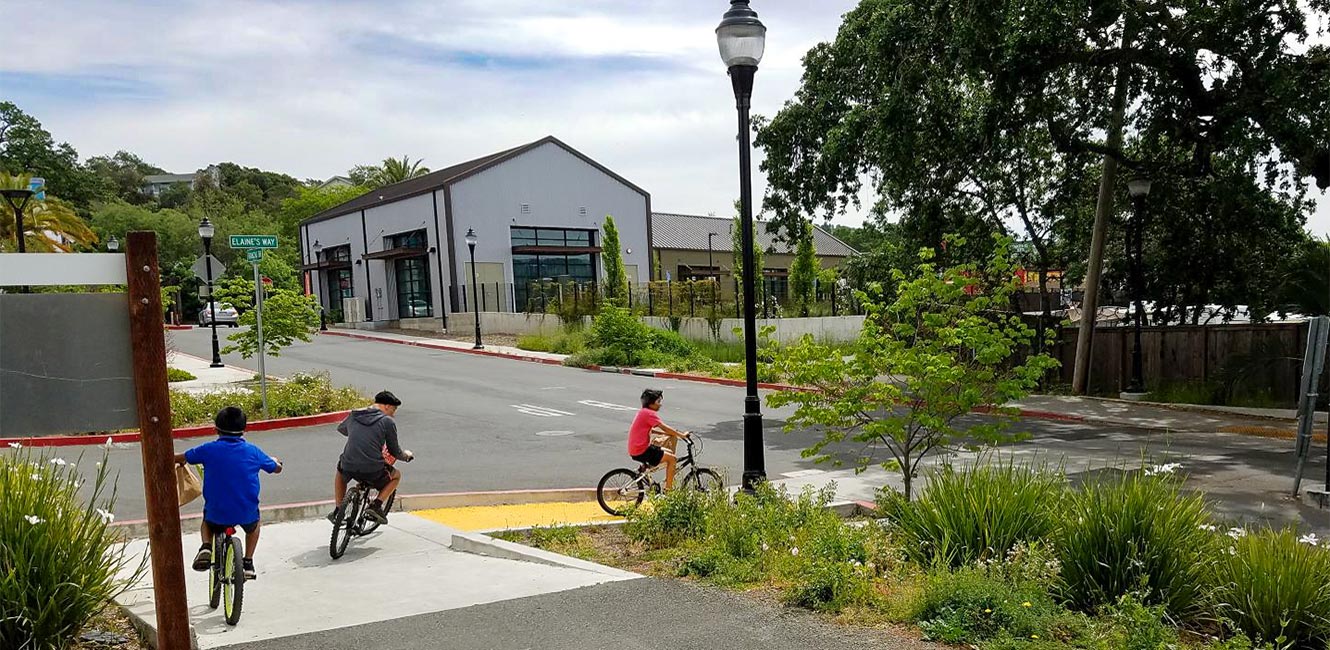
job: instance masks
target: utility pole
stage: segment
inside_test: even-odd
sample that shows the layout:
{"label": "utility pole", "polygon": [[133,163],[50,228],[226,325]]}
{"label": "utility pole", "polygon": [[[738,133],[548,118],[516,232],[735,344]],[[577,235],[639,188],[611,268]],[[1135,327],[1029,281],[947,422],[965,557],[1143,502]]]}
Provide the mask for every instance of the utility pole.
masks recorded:
{"label": "utility pole", "polygon": [[[1116,180],[1117,160],[1107,152],[1104,157],[1087,271],[1085,279],[1073,375],[1072,388],[1074,394],[1084,394],[1088,391],[1090,365],[1095,325],[1098,311],[1098,295],[1108,223],[1114,208],[1114,189]],[[1124,62],[1119,65],[1114,91],[1112,111],[1107,128],[1106,146],[1112,150],[1120,150],[1121,146],[1129,80],[1129,64]],[[1136,30],[1134,18],[1130,15],[1125,15],[1121,48],[1127,49],[1134,39]]]}

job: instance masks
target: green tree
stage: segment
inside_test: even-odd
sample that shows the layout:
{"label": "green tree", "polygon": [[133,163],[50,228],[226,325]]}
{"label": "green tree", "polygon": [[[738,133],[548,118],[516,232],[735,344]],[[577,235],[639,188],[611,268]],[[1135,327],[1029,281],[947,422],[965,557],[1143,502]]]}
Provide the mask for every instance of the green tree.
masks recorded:
{"label": "green tree", "polygon": [[[48,193],[45,200],[29,199],[24,208],[23,239],[27,252],[72,252],[89,249],[98,241],[98,237],[82,218],[75,213],[71,205]],[[5,217],[0,219],[0,250],[18,251],[17,222],[5,204]],[[0,187],[7,189],[26,189],[29,185],[29,177],[24,175],[15,176],[0,171]]]}
{"label": "green tree", "polygon": [[1330,236],[1322,240],[1309,240],[1303,243],[1296,254],[1290,258],[1285,268],[1280,287],[1280,308],[1287,312],[1294,312],[1309,316],[1330,315]]}
{"label": "green tree", "polygon": [[60,197],[81,214],[89,209],[93,201],[101,197],[102,189],[97,179],[79,164],[77,151],[67,143],[56,144],[50,133],[44,129],[38,120],[24,112],[12,102],[2,101],[0,105],[0,171],[15,175],[45,178],[47,192]]}
{"label": "green tree", "polygon": [[429,173],[430,169],[422,165],[423,159],[412,160],[405,155],[400,159],[390,158],[386,159],[379,165],[361,165],[353,168],[347,173],[353,183],[359,186],[365,186],[372,189],[414,178]]}
{"label": "green tree", "polygon": [[807,317],[816,300],[815,291],[820,267],[813,238],[813,226],[810,221],[804,220],[797,243],[795,257],[790,269],[789,282],[790,296],[793,307],[800,316]]}
{"label": "green tree", "polygon": [[[736,216],[731,225],[734,279],[737,284],[736,298],[741,306],[744,302],[743,286],[744,276],[747,271],[743,263],[743,252],[742,236],[743,230],[740,217]],[[757,237],[759,224],[755,219],[753,224],[754,254],[755,268],[759,270],[754,277],[756,290],[759,297],[764,294],[762,269],[764,268],[764,252]],[[758,312],[762,307],[758,305]]]}
{"label": "green tree", "polygon": [[[297,341],[310,342],[319,326],[318,306],[313,296],[308,296],[292,289],[272,288],[267,291],[267,295],[263,302],[263,330],[266,355],[277,357],[283,349]],[[254,309],[254,285],[252,281],[234,276],[223,281],[217,289],[217,301],[231,304],[240,311],[239,324],[243,326],[227,337],[230,343],[223,349],[223,353],[240,352],[243,357],[249,358],[258,353],[257,313]]]}
{"label": "green tree", "polygon": [[[922,249],[919,264],[912,276],[896,270],[897,296],[888,302],[874,286],[862,296],[867,312],[865,324],[849,356],[809,338],[779,351],[773,368],[788,381],[814,390],[776,392],[767,397],[771,407],[796,405],[796,412],[786,420],[786,428],[819,427],[824,435],[804,455],[837,462],[835,446],[849,441],[865,451],[853,461],[860,470],[876,463],[901,474],[907,499],[912,495],[913,479],[923,459],[933,452],[964,446],[994,445],[1025,437],[1007,432],[1005,420],[994,419],[961,428],[956,421],[978,408],[1000,407],[1027,394],[1057,362],[1046,355],[1016,356],[1034,342],[1035,334],[1017,315],[1006,311],[1010,294],[1018,288],[1006,239],[998,239],[985,265],[969,263],[940,269],[934,262],[934,250]],[[964,239],[951,239],[949,246],[964,246]]]}
{"label": "green tree", "polygon": [[604,236],[603,241],[603,261],[605,269],[606,278],[605,296],[613,305],[621,305],[626,304],[627,291],[629,290],[622,255],[620,240],[617,228],[611,215],[607,215],[603,227]]}
{"label": "green tree", "polygon": [[303,185],[296,179],[286,174],[241,166],[228,162],[224,162],[217,165],[220,181],[217,186],[220,191],[240,201],[247,211],[275,212],[282,202],[297,195]]}
{"label": "green tree", "polygon": [[159,264],[164,273],[177,283],[191,276],[189,269],[195,260],[202,252],[202,246],[197,233],[197,221],[183,212],[167,209],[153,211],[146,207],[128,204],[117,199],[97,205],[92,214],[91,225],[101,240],[106,240],[113,236],[122,242],[126,242],[126,234],[133,231],[154,231],[157,235]]}
{"label": "green tree", "polygon": [[104,190],[105,198],[114,199],[137,205],[151,203],[151,197],[143,191],[146,176],[167,173],[162,169],[148,164],[135,154],[121,150],[110,156],[98,156],[87,159],[85,165],[88,170],[98,181]]}

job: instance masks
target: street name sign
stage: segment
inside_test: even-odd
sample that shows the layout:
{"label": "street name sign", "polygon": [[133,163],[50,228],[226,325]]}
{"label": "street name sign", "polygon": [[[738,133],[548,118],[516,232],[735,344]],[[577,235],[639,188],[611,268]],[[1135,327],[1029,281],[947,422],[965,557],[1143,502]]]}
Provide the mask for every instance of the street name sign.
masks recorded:
{"label": "street name sign", "polygon": [[259,263],[263,256],[264,249],[260,248],[252,248],[246,250],[246,258],[249,263]]}
{"label": "street name sign", "polygon": [[231,235],[229,239],[231,248],[236,249],[274,249],[278,247],[278,239],[276,236],[264,235]]}

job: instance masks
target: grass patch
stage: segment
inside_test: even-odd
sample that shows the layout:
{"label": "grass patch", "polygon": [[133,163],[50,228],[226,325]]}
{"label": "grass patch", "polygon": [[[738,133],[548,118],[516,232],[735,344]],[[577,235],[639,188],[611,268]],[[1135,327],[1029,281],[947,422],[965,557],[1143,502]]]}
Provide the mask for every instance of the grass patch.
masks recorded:
{"label": "grass patch", "polygon": [[[345,410],[365,406],[371,399],[350,387],[335,387],[326,373],[297,373],[284,382],[270,384],[268,388],[269,415],[273,418],[292,417]],[[192,393],[180,390],[171,390],[172,426],[177,427],[211,423],[219,409],[228,406],[237,406],[246,412],[251,420],[257,419],[262,411],[261,396],[257,389],[245,387],[226,391],[205,393]]]}
{"label": "grass patch", "polygon": [[573,355],[582,352],[586,347],[586,333],[580,329],[565,329],[554,334],[528,334],[519,336],[517,340],[517,347],[524,350]]}
{"label": "grass patch", "polygon": [[197,379],[195,375],[184,370],[172,367],[168,367],[167,372],[167,376],[168,382],[178,382],[189,381]]}

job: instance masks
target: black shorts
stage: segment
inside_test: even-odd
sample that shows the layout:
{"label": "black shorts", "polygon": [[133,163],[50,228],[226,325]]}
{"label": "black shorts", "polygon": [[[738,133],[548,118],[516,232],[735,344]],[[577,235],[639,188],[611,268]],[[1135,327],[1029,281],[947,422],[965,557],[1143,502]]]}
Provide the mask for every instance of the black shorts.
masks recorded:
{"label": "black shorts", "polygon": [[382,490],[392,479],[391,469],[386,463],[379,470],[372,472],[350,472],[343,469],[339,463],[337,469],[338,473],[342,476],[349,482],[354,480],[378,490]]}
{"label": "black shorts", "polygon": [[665,454],[664,449],[657,445],[652,444],[641,454],[630,456],[633,460],[653,466],[660,464]]}
{"label": "black shorts", "polygon": [[260,521],[256,520],[247,524],[221,524],[209,521],[205,518],[205,523],[211,533],[215,535],[219,535],[224,533],[228,527],[242,529],[248,535],[253,534],[258,527]]}

